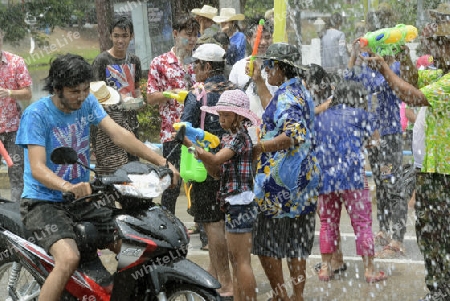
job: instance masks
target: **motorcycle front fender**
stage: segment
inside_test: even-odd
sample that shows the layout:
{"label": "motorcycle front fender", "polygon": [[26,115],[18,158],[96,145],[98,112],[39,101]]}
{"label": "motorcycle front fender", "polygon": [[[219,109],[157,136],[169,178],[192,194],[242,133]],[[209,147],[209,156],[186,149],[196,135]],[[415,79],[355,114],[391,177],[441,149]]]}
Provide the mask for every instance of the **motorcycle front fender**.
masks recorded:
{"label": "motorcycle front fender", "polygon": [[188,259],[183,258],[168,265],[151,265],[152,270],[149,274],[153,283],[156,293],[159,293],[161,289],[165,284],[176,281],[177,282],[182,282],[199,286],[208,289],[217,289],[221,287],[220,283],[211,275],[206,271],[196,264]]}

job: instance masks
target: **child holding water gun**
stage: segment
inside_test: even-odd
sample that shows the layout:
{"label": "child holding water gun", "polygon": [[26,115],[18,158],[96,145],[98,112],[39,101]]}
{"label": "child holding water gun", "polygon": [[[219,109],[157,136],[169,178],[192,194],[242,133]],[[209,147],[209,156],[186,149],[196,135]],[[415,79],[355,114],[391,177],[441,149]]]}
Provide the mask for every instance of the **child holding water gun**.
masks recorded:
{"label": "child holding water gun", "polygon": [[258,116],[249,110],[250,105],[248,96],[240,90],[227,90],[222,93],[215,107],[202,106],[200,110],[219,116],[220,125],[227,133],[222,136],[220,151],[215,154],[210,153],[198,146],[194,145],[192,141],[185,137],[184,142],[185,146],[194,150],[196,157],[204,162],[209,174],[216,178],[220,178],[219,198],[221,207],[226,215],[225,221],[228,250],[233,271],[233,292],[235,301],[256,300],[256,282],[251,265],[252,230],[257,208],[254,201],[253,184],[252,149],[253,145],[247,129],[250,125],[258,125]]}

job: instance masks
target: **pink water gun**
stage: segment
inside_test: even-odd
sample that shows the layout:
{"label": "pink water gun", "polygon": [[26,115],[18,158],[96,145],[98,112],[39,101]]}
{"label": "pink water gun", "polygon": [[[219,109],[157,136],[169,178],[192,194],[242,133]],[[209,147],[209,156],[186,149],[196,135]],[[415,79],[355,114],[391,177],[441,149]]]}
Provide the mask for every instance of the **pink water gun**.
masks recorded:
{"label": "pink water gun", "polygon": [[0,155],[3,157],[6,162],[9,168],[13,166],[13,162],[5,148],[3,143],[0,140]]}

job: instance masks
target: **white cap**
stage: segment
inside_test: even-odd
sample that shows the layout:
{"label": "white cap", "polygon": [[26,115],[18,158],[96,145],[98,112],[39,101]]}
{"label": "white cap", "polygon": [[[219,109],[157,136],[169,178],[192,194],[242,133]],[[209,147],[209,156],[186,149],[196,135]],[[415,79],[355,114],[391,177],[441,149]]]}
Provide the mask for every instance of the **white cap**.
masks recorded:
{"label": "white cap", "polygon": [[220,46],[216,44],[211,43],[207,43],[199,46],[193,53],[192,57],[186,59],[184,63],[190,63],[195,61],[198,60],[210,62],[220,62],[224,61],[225,50]]}

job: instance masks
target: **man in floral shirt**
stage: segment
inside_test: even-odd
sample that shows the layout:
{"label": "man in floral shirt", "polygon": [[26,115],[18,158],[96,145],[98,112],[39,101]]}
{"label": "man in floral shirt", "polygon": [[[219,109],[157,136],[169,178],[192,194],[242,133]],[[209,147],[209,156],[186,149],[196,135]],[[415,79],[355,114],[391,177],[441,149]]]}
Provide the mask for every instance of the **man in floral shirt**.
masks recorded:
{"label": "man in floral shirt", "polygon": [[416,177],[416,229],[418,245],[424,256],[426,272],[425,281],[430,293],[422,300],[450,300],[450,256],[450,224],[447,219],[450,214],[450,78],[450,67],[447,63],[450,59],[450,4],[440,4],[437,10],[430,11],[431,15],[435,17],[435,23],[428,24],[423,31],[427,47],[426,51],[432,55],[436,62],[436,67],[443,70],[443,76],[430,84],[419,89],[405,82],[395,75],[383,59],[376,55],[365,59],[372,67],[378,69],[392,88],[403,101],[412,106],[427,106],[425,141],[425,154],[421,171]]}
{"label": "man in floral shirt", "polygon": [[[147,93],[147,103],[155,105],[159,105],[159,110],[161,121],[161,127],[160,136],[163,147],[163,154],[178,170],[180,166],[180,148],[176,148],[176,142],[172,140],[173,124],[180,120],[183,109],[183,105],[174,99],[163,97],[163,91],[172,91],[176,93],[181,90],[187,90],[192,87],[194,81],[192,77],[194,73],[192,64],[184,64],[184,58],[191,57],[193,48],[195,47],[200,27],[199,23],[192,17],[185,16],[177,19],[173,26],[173,33],[175,44],[171,50],[153,59],[150,65],[148,76]],[[175,203],[180,191],[180,185],[173,189],[168,189],[162,194],[161,204],[167,208],[171,212],[175,213]],[[169,158],[166,157],[171,153]]]}
{"label": "man in floral shirt", "polygon": [[17,101],[24,100],[30,100],[32,96],[31,88],[32,80],[29,74],[23,58],[8,52],[2,50],[4,33],[0,28],[0,139],[13,162],[13,166],[8,168],[8,173],[11,189],[11,200],[19,202],[23,189],[23,149],[15,145],[16,134],[20,121],[21,109]]}

